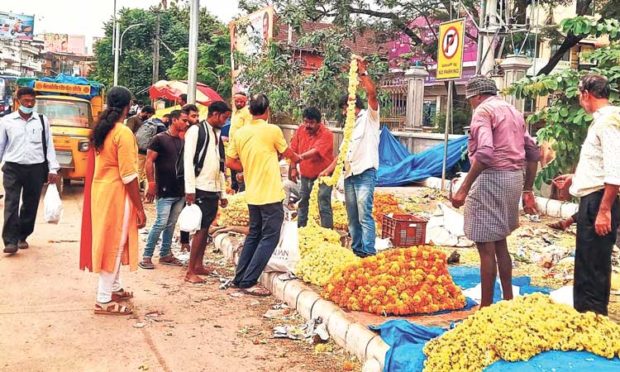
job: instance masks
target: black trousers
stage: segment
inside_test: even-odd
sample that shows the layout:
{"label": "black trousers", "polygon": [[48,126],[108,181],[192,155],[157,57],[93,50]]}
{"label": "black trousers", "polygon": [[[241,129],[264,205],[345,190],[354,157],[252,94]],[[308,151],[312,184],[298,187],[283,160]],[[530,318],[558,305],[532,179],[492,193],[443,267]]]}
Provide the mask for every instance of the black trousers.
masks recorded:
{"label": "black trousers", "polygon": [[612,207],[612,232],[605,236],[596,235],[595,222],[603,196],[603,191],[599,191],[581,198],[577,220],[577,234],[574,275],[574,306],[576,310],[581,312],[592,311],[599,314],[607,315],[611,283],[611,257],[613,246],[616,240],[617,231],[620,224],[620,203],[617,198]]}
{"label": "black trousers", "polygon": [[[4,222],[2,235],[5,246],[8,244],[15,244],[31,235],[34,229],[38,207],[43,185],[47,176],[47,167],[45,163],[32,165],[24,165],[13,163],[5,163],[2,169],[3,173],[3,183],[5,191]],[[22,203],[20,209],[20,198]]]}
{"label": "black trousers", "polygon": [[248,205],[250,221],[249,233],[245,240],[243,249],[240,255],[236,270],[236,274],[233,283],[240,288],[248,288],[257,284],[259,278],[266,266],[279,242],[281,229],[284,219],[284,212],[282,202],[262,205]]}

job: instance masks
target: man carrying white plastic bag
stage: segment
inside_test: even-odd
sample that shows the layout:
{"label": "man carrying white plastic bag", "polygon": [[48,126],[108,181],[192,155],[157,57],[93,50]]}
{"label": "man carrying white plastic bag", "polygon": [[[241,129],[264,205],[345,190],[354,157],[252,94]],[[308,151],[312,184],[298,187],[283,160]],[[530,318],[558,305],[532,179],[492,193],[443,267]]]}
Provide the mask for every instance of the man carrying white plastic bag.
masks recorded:
{"label": "man carrying white plastic bag", "polygon": [[63,210],[62,202],[57,188],[55,184],[50,184],[47,189],[44,199],[44,218],[47,223],[54,224],[58,224],[62,216]]}

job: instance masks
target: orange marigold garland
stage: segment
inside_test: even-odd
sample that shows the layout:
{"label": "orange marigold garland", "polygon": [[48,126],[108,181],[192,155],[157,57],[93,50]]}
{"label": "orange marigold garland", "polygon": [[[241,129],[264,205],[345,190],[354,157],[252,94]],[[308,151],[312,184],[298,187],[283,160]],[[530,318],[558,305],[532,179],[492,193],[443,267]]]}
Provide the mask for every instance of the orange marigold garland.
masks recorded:
{"label": "orange marigold garland", "polygon": [[382,315],[400,315],[433,313],[444,310],[456,310],[465,307],[466,300],[460,288],[455,285],[448,271],[445,254],[428,246],[394,249],[361,260],[344,268],[333,276],[324,288],[323,296],[344,308],[355,311],[362,311]]}

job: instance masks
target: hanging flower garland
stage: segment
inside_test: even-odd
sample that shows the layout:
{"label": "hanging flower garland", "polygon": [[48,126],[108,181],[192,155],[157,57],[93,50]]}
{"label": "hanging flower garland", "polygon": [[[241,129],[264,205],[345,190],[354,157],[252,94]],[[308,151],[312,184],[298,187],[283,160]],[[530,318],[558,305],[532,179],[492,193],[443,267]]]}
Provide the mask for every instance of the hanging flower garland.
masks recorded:
{"label": "hanging flower garland", "polygon": [[356,121],[355,108],[356,94],[359,83],[358,74],[358,56],[353,55],[350,66],[349,75],[348,98],[347,112],[343,134],[343,142],[338,156],[335,170],[331,176],[322,177],[317,180],[318,182],[312,190],[309,203],[309,223],[316,223],[315,220],[319,214],[318,205],[318,186],[320,182],[332,187],[336,185],[342,174],[346,158],[348,154],[351,140]]}

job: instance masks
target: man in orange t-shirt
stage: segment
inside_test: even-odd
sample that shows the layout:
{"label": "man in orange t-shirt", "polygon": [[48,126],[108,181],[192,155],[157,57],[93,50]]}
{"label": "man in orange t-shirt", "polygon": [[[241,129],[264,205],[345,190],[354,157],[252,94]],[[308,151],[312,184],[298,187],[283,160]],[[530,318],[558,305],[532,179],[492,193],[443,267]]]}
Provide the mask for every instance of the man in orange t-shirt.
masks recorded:
{"label": "man in orange t-shirt", "polygon": [[[297,184],[299,177],[301,182],[298,221],[300,227],[306,226],[308,218],[308,211],[310,195],[315,181],[321,172],[328,167],[334,159],[333,148],[333,133],[322,123],[320,111],[313,107],[303,110],[303,123],[296,131],[291,142],[291,149],[300,156],[299,171],[294,164],[289,169],[289,179]],[[333,228],[333,215],[331,205],[331,197],[332,187],[320,183],[318,199],[321,226],[328,228]]]}

